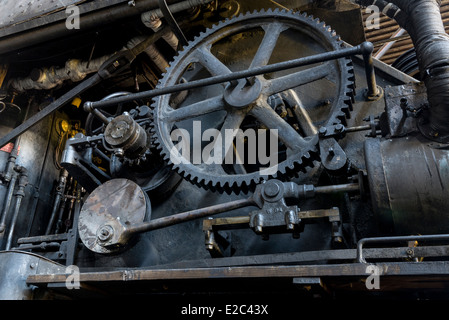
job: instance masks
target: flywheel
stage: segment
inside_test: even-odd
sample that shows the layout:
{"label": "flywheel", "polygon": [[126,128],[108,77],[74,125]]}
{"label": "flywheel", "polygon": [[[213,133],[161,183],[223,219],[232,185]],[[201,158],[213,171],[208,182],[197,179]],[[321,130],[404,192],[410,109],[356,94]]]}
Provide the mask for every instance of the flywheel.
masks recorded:
{"label": "flywheel", "polygon": [[[262,181],[271,178],[284,179],[305,170],[319,160],[317,127],[345,123],[351,112],[354,87],[354,73],[350,57],[336,60],[285,70],[241,80],[194,89],[183,95],[165,95],[155,98],[153,105],[153,131],[156,146],[166,161],[187,180],[207,189],[230,192],[246,192]],[[343,45],[339,37],[330,27],[308,15],[290,11],[269,10],[245,14],[222,22],[198,36],[176,56],[158,86],[163,87],[254,68],[341,49]],[[252,157],[254,152],[261,157],[255,161]],[[233,150],[233,158],[226,158]],[[180,146],[181,139],[188,143]],[[213,159],[222,161],[209,161],[213,153]]]}

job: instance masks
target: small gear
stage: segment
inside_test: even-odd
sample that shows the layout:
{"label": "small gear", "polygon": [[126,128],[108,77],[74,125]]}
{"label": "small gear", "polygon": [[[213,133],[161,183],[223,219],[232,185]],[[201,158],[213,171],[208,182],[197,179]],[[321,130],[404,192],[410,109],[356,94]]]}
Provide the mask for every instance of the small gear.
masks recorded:
{"label": "small gear", "polygon": [[[288,123],[273,109],[269,102],[273,96],[280,95],[294,97],[293,102],[299,104],[309,120],[308,125],[312,127],[335,125],[341,123],[345,124],[352,108],[354,88],[354,74],[351,58],[343,58],[329,62],[258,76],[248,79],[191,90],[183,101],[175,103],[169,94],[154,98],[152,132],[155,137],[155,144],[166,161],[187,180],[207,189],[229,192],[247,192],[260,182],[269,178],[283,179],[312,166],[314,160],[318,160],[318,135],[306,130],[299,130]],[[312,55],[319,53],[338,50],[343,47],[342,41],[330,27],[308,15],[290,11],[270,10],[250,13],[223,21],[198,36],[176,56],[157,87],[168,87],[183,81],[192,81]],[[202,130],[216,129],[223,133],[230,129],[243,129],[249,127],[257,129],[276,129],[280,141],[279,154],[276,173],[265,176],[259,170],[243,166],[228,167],[224,165],[199,163],[188,159],[181,159],[181,154],[172,151],[176,148],[171,135],[176,128],[191,132],[195,121],[202,124]]]}

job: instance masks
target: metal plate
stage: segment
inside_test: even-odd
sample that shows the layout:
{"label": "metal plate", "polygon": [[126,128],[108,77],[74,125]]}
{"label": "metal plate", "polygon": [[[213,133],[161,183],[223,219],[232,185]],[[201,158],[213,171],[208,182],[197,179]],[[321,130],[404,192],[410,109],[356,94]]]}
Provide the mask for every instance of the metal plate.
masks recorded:
{"label": "metal plate", "polygon": [[80,238],[85,246],[91,250],[98,253],[111,253],[117,251],[118,249],[106,247],[101,244],[98,233],[101,228],[119,221],[125,225],[132,225],[141,223],[147,218],[149,219],[151,209],[150,200],[144,191],[135,183],[127,179],[113,179],[96,188],[88,197],[81,210],[78,223]]}
{"label": "metal plate", "polygon": [[31,275],[47,275],[56,273],[59,274],[64,274],[68,271],[66,267],[48,259],[29,252],[17,251],[0,251],[0,300],[24,300],[39,299],[44,297],[39,296],[39,293],[26,283],[26,278]]}
{"label": "metal plate", "polygon": [[2,0],[1,3],[2,10],[0,10],[0,28],[6,26],[23,22],[40,16],[44,14],[49,14],[64,9],[68,6],[75,5],[85,2],[87,0]]}
{"label": "metal plate", "polygon": [[386,112],[388,117],[388,121],[391,137],[399,137],[404,136],[412,132],[418,131],[416,119],[411,112],[403,109],[402,105],[404,101],[410,108],[421,109],[427,102],[427,97],[426,88],[423,83],[411,83],[392,87],[388,85],[385,89]]}

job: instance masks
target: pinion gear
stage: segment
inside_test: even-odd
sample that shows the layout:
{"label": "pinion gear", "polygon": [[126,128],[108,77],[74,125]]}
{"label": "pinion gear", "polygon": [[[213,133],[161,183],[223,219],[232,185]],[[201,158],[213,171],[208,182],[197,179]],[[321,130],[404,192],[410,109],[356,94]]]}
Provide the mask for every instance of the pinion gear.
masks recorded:
{"label": "pinion gear", "polygon": [[[352,109],[354,86],[354,73],[349,57],[328,62],[264,75],[236,82],[193,89],[181,102],[174,94],[156,97],[153,106],[153,131],[156,146],[166,161],[187,180],[207,189],[230,192],[249,191],[257,184],[268,178],[284,179],[311,166],[318,157],[316,127],[345,123]],[[322,22],[310,16],[290,11],[269,10],[245,14],[222,22],[201,34],[178,54],[159,83],[159,87],[171,86],[183,81],[191,81],[257,67],[319,53],[341,49],[343,45],[336,33]],[[240,129],[251,128],[277,130],[280,143],[276,173],[264,177],[259,170],[247,165],[233,166],[198,163],[178,153],[171,134],[176,129],[183,129],[191,133],[194,121],[202,124],[202,131],[213,128],[224,134],[226,129]],[[278,114],[271,103],[278,96],[291,107],[301,107],[303,119],[299,119],[300,126],[293,126]],[[226,155],[224,148],[222,154]]]}

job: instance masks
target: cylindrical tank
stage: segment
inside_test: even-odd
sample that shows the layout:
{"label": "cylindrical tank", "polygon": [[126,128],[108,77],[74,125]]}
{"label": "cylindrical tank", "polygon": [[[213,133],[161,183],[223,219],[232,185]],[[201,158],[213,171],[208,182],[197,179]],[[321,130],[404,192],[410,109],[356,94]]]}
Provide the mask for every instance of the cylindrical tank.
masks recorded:
{"label": "cylindrical tank", "polygon": [[392,139],[370,139],[365,142],[365,156],[371,196],[374,210],[377,214],[381,231],[400,235],[449,233],[449,151],[417,134],[418,135]]}

